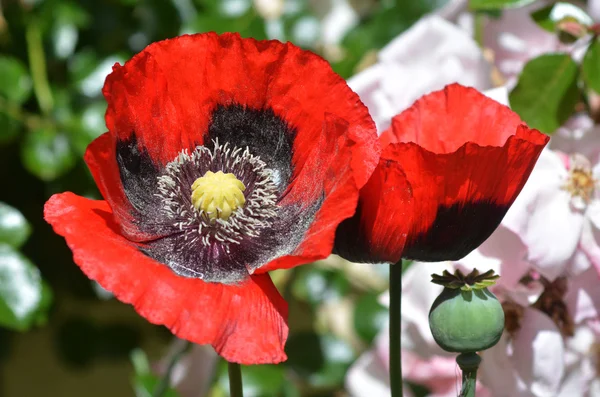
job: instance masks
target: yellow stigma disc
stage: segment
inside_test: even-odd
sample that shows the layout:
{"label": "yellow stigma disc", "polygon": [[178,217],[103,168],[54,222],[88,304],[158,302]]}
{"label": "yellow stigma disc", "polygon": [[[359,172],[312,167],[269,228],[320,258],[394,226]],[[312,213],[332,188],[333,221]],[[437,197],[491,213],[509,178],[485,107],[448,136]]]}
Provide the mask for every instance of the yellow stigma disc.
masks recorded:
{"label": "yellow stigma disc", "polygon": [[205,175],[195,180],[192,186],[192,194],[191,199],[194,207],[198,210],[206,212],[211,220],[221,219],[226,221],[236,209],[243,207],[246,201],[243,192],[246,186],[231,173],[224,174],[221,170],[216,173],[208,171]]}

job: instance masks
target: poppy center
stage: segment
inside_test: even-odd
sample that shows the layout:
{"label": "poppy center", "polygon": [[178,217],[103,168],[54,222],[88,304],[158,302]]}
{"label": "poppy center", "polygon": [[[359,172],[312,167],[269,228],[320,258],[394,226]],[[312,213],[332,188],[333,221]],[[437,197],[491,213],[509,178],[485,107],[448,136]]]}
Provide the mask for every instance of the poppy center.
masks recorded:
{"label": "poppy center", "polygon": [[192,152],[183,151],[171,162],[167,164],[165,171],[158,179],[158,195],[162,200],[162,214],[168,219],[186,245],[195,245],[197,241],[203,246],[230,252],[230,244],[239,245],[246,240],[257,237],[270,227],[278,212],[277,200],[278,196],[277,187],[273,181],[273,173],[260,158],[252,155],[248,148],[231,147],[228,143],[222,145],[215,141],[212,150],[205,146],[199,146]]}
{"label": "poppy center", "polygon": [[246,201],[243,192],[246,188],[244,184],[232,173],[228,173],[207,171],[204,176],[197,178],[191,186],[192,192],[191,198],[193,206],[196,210],[205,212],[213,223],[217,219],[228,220],[232,213],[244,205]]}
{"label": "poppy center", "polygon": [[583,155],[575,154],[571,159],[572,164],[567,181],[564,185],[563,188],[570,193],[573,198],[578,197],[586,203],[591,199],[595,189],[596,181],[593,175],[591,164]]}

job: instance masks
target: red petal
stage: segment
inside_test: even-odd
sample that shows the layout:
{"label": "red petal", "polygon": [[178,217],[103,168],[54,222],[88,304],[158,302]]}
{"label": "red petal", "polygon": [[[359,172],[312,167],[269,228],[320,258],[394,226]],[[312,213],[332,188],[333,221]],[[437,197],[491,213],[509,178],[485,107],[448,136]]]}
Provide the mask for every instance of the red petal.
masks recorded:
{"label": "red petal", "polygon": [[461,259],[480,244],[494,231],[521,190],[549,137],[524,125],[516,114],[506,107],[469,88],[455,84],[419,99],[413,106],[394,118],[391,128],[380,137],[385,146],[379,165],[368,183],[361,191],[359,209],[355,217],[341,225],[336,242],[336,251],[352,260],[375,262],[397,262],[401,257],[429,261]]}
{"label": "red petal", "polygon": [[86,163],[102,195],[109,204],[119,225],[121,233],[136,241],[143,241],[157,237],[142,235],[137,227],[133,224],[135,211],[130,204],[124,192],[116,158],[116,138],[109,133],[104,133],[93,141],[87,148],[84,157]]}
{"label": "red petal", "polygon": [[199,344],[211,344],[219,354],[229,361],[245,364],[276,363],[285,360],[284,346],[288,333],[287,322],[287,304],[279,294],[268,275],[253,276],[244,284],[236,286],[204,282],[198,279],[183,278],[176,275],[166,266],[154,261],[137,250],[135,246],[119,234],[110,208],[105,201],[94,201],[68,193],[53,195],[44,208],[45,219],[53,226],[55,232],[65,237],[74,255],[74,259],[86,275],[114,294],[122,302],[133,304],[138,313],[152,323],[165,325],[177,336]]}
{"label": "red petal", "polygon": [[[289,193],[282,202],[283,207],[289,202],[313,202],[322,198],[324,200],[309,228],[306,232],[302,243],[289,255],[279,258],[260,268],[257,272],[265,272],[270,270],[287,268],[325,258],[331,253],[337,227],[343,220],[352,216],[355,212],[361,185],[353,172],[357,164],[364,170],[373,169],[370,164],[376,152],[372,151],[365,156],[364,147],[356,140],[361,138],[352,137],[348,133],[349,125],[344,121],[328,113],[322,129],[321,135],[301,172],[294,181]],[[359,163],[366,158],[365,164]]]}
{"label": "red petal", "polygon": [[[504,147],[480,146],[469,141],[453,153],[443,154],[432,153],[413,143],[391,144],[384,151],[377,173],[381,186],[379,195],[368,192],[371,182],[364,188],[363,211],[370,215],[363,218],[372,228],[371,242],[386,260],[399,260],[400,256],[407,258],[430,261],[455,260],[462,258],[482,243],[496,228],[524,185],[543,147],[516,137],[528,129],[522,125],[517,136],[509,137]],[[530,135],[538,132],[527,130]]]}
{"label": "red petal", "polygon": [[[384,132],[380,138],[383,148],[389,143],[398,142],[413,142],[434,153],[452,153],[468,141],[483,146],[503,146],[509,137],[515,134],[517,127],[523,123],[517,114],[505,106],[489,98],[472,88],[462,86],[458,84],[451,84],[440,90],[424,96],[418,100],[408,109],[393,118],[391,128]],[[534,143],[544,145],[547,137],[539,133],[534,133],[526,130],[522,137]]]}
{"label": "red petal", "polygon": [[139,143],[147,148],[151,157],[163,163],[171,161],[182,149],[191,148],[203,143],[203,137],[208,127],[211,111],[219,104],[240,104],[255,109],[272,108],[276,114],[297,129],[293,162],[299,170],[305,163],[320,134],[325,114],[330,113],[347,121],[350,127],[348,134],[360,144],[357,150],[365,153],[364,162],[372,167],[360,167],[360,159],[355,159],[354,170],[357,183],[363,186],[375,165],[377,156],[371,155],[376,144],[375,126],[365,106],[340,77],[334,73],[326,61],[314,54],[303,50],[289,43],[284,44],[277,41],[257,41],[253,39],[242,39],[239,34],[229,33],[221,35],[208,33],[180,37],[152,44],[121,67],[116,65],[108,77],[103,91],[108,103],[106,121],[110,132],[126,139],[133,133],[137,135]]}

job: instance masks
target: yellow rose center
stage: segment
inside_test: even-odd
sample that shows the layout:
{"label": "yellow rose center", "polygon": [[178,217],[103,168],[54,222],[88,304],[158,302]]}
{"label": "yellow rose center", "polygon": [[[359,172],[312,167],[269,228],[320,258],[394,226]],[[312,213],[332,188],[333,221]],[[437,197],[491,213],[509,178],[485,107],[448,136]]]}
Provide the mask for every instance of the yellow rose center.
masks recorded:
{"label": "yellow rose center", "polygon": [[218,219],[227,220],[231,215],[235,211],[239,208],[243,207],[246,201],[243,192],[247,187],[231,173],[224,174],[221,170],[215,173],[208,171],[205,175],[195,180],[192,186],[192,194],[191,198],[193,206],[198,210],[206,213],[213,222]]}

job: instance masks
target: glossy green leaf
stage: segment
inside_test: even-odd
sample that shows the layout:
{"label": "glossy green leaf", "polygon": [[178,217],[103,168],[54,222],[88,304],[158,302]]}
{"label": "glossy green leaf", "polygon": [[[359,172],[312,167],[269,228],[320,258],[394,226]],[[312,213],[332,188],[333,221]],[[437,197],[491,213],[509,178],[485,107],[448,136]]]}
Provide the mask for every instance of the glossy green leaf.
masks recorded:
{"label": "glossy green leaf", "polygon": [[21,156],[23,163],[27,170],[41,179],[48,181],[56,179],[71,169],[75,163],[75,159],[70,147],[68,139],[65,134],[55,132],[49,129],[39,129],[28,132],[22,143],[21,150]]}
{"label": "glossy green leaf", "polygon": [[53,25],[50,34],[52,43],[53,51],[57,58],[66,59],[74,53],[79,37],[79,29],[86,27],[90,24],[91,18],[84,8],[74,2],[65,1],[61,1],[53,7],[52,12],[54,16]]}
{"label": "glossy green leaf", "polygon": [[538,129],[546,133],[552,133],[574,113],[575,107],[580,98],[577,83],[578,67],[574,60],[567,54],[545,54],[533,59],[526,64],[515,87],[509,95],[510,104],[513,110],[517,112],[530,127]]}
{"label": "glossy green leaf", "polygon": [[566,18],[569,18],[577,21],[583,25],[590,25],[593,23],[593,19],[584,11],[580,8],[572,4],[563,2],[558,2],[535,11],[531,15],[532,19],[542,28],[550,32],[554,32],[556,29],[556,24]]}
{"label": "glossy green leaf", "polygon": [[537,0],[469,0],[469,8],[472,10],[496,10],[510,8],[516,8],[523,7],[533,3]]}
{"label": "glossy green leaf", "polygon": [[587,86],[596,92],[600,94],[600,37],[596,37],[592,42],[585,53],[582,65],[582,77]]}
{"label": "glossy green leaf", "polygon": [[25,102],[31,94],[32,90],[32,83],[26,67],[21,61],[16,58],[0,55],[0,96],[4,97],[10,102],[19,104]]}
{"label": "glossy green leaf", "polygon": [[23,331],[45,319],[45,312],[50,307],[51,295],[49,288],[45,286],[38,269],[23,255],[7,244],[0,244],[0,326]]}
{"label": "glossy green leaf", "polygon": [[388,317],[388,309],[379,303],[378,298],[378,294],[365,294],[356,301],[354,308],[353,320],[355,329],[357,333],[366,343],[370,344],[382,328],[386,322]]}
{"label": "glossy green leaf", "polygon": [[22,214],[17,209],[2,202],[0,202],[0,244],[7,244],[12,247],[18,249],[28,238],[31,232],[31,226]]}

